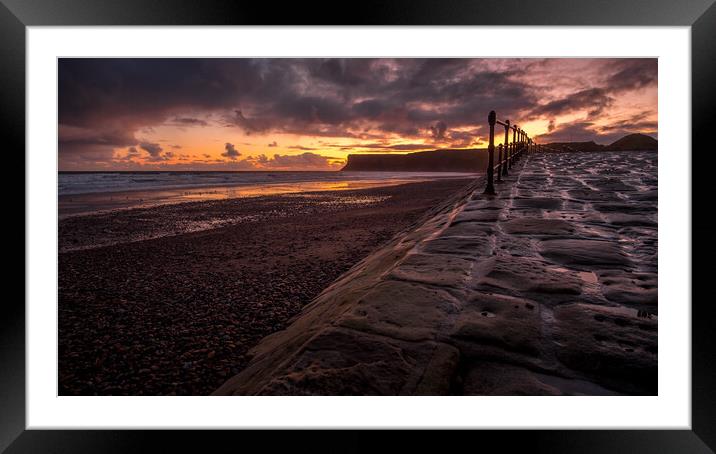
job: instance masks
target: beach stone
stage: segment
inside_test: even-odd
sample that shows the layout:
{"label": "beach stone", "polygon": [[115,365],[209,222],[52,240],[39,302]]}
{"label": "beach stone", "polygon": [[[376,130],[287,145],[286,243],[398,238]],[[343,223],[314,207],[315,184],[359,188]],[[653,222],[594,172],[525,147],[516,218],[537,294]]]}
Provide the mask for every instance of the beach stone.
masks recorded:
{"label": "beach stone", "polygon": [[629,259],[615,242],[579,239],[555,239],[555,240],[543,240],[540,245],[540,252],[542,256],[560,263],[570,265],[587,265],[598,266],[609,265],[622,266],[626,267],[630,264]]}

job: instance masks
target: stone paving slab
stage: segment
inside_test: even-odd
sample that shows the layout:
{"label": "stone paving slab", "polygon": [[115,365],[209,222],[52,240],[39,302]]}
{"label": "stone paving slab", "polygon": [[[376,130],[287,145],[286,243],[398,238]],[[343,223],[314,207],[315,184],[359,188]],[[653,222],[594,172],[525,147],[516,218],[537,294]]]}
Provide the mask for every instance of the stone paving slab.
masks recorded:
{"label": "stone paving slab", "polygon": [[436,209],[425,222],[393,239],[391,243],[362,261],[327,289],[298,315],[287,329],[265,338],[253,351],[250,366],[222,386],[215,394],[410,395],[482,394],[487,395],[566,395],[657,394],[657,153],[648,152],[611,152],[607,153],[542,153],[526,156],[497,187],[497,196],[482,195],[482,179]]}

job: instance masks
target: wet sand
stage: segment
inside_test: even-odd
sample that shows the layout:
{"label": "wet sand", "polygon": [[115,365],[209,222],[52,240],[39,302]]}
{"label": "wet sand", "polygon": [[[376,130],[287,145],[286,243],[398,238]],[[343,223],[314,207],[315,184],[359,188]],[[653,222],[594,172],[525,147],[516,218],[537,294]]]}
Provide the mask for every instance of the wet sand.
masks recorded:
{"label": "wet sand", "polygon": [[474,176],[466,174],[446,173],[439,176],[417,174],[413,176],[400,178],[396,177],[365,178],[359,179],[346,174],[344,179],[327,181],[306,181],[275,183],[223,185],[169,188],[150,188],[139,190],[75,194],[59,195],[58,200],[58,212],[60,220],[72,216],[92,214],[98,212],[116,211],[121,209],[142,208],[196,201],[209,201],[239,198],[311,192],[339,191],[365,189],[441,179],[461,179]]}
{"label": "wet sand", "polygon": [[63,395],[207,395],[247,364],[246,352],[266,335],[286,327],[291,318],[343,272],[398,233],[417,222],[438,203],[470,183],[472,179],[451,179],[358,190],[321,192],[195,202],[134,209],[60,219],[59,227],[59,394]]}

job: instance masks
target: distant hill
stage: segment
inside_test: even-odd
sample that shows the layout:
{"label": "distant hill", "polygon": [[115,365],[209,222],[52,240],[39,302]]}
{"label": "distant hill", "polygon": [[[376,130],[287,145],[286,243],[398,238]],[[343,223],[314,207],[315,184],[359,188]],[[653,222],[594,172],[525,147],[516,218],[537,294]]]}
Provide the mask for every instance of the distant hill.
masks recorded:
{"label": "distant hill", "polygon": [[654,151],[658,150],[658,141],[648,135],[636,133],[625,136],[609,145],[602,145],[598,144],[593,141],[585,142],[558,142],[546,144],[548,147],[562,151],[598,152],[599,151]]}
{"label": "distant hill", "polygon": [[485,149],[444,149],[403,154],[369,154],[349,155],[343,171],[413,171],[436,172],[484,172],[487,165],[488,156]]}
{"label": "distant hill", "polygon": [[607,146],[606,149],[610,151],[638,151],[658,150],[658,141],[652,137],[644,134],[635,134],[627,135]]}

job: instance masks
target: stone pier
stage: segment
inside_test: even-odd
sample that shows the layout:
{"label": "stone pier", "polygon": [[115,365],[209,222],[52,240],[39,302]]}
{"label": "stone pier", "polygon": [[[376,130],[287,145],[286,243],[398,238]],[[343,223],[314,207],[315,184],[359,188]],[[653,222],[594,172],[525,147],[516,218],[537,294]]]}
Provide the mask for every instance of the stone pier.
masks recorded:
{"label": "stone pier", "polygon": [[422,395],[560,395],[657,394],[657,154],[653,152],[601,152],[597,153],[530,153],[495,185],[496,195],[485,195],[483,179],[438,207],[419,225],[393,239],[391,243],[369,256],[330,286],[300,313],[288,328],[267,337],[251,351],[252,359],[247,368],[224,384],[215,394]]}

